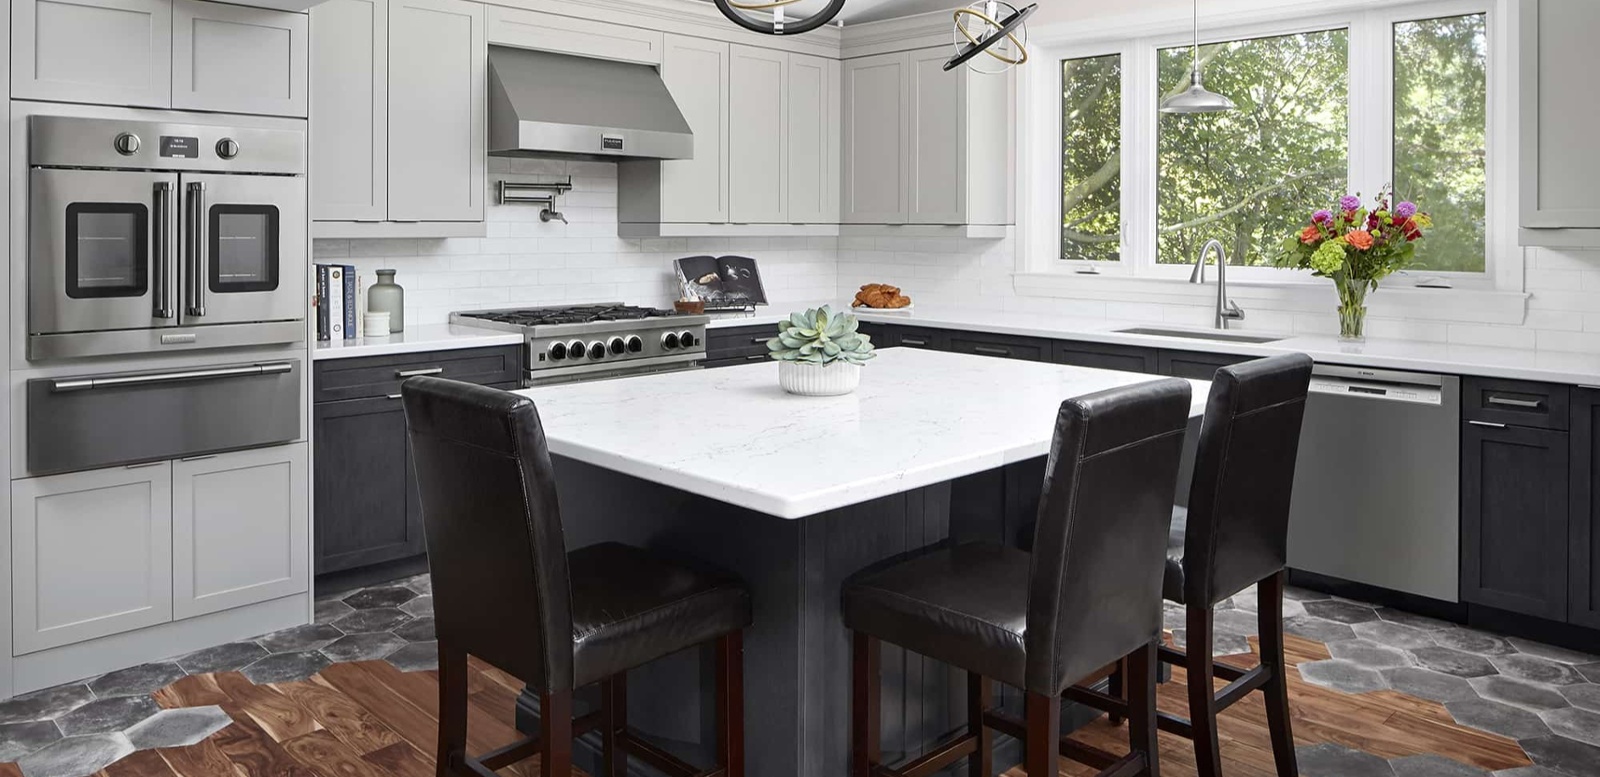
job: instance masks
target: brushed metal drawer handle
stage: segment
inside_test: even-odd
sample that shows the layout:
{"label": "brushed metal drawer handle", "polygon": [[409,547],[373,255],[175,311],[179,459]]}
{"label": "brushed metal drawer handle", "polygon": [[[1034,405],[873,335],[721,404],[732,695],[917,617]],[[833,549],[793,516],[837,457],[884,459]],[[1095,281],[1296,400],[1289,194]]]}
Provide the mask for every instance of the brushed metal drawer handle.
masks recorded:
{"label": "brushed metal drawer handle", "polygon": [[1500,429],[1505,429],[1508,425],[1501,423],[1487,422],[1475,420],[1470,420],[1469,424],[1481,427]]}
{"label": "brushed metal drawer handle", "polygon": [[135,387],[179,382],[288,373],[294,368],[292,364],[284,362],[252,365],[240,367],[195,370],[130,376],[71,378],[54,380],[51,385],[53,392],[81,391],[117,387]]}
{"label": "brushed metal drawer handle", "polygon": [[1525,400],[1496,396],[1490,396],[1487,400],[1487,404],[1526,409],[1537,409],[1543,406],[1543,400]]}
{"label": "brushed metal drawer handle", "polygon": [[767,345],[772,338],[756,337],[751,339],[751,345]]}
{"label": "brushed metal drawer handle", "polygon": [[393,400],[397,400],[402,398],[402,394],[397,393],[395,394],[390,394],[386,395],[386,399]]}
{"label": "brushed metal drawer handle", "polygon": [[901,338],[901,344],[905,346],[918,347],[926,347],[929,343],[925,340],[903,337]]}
{"label": "brushed metal drawer handle", "polygon": [[758,355],[750,355],[745,357],[745,361],[763,361],[768,359],[768,354],[760,354]]}
{"label": "brushed metal drawer handle", "polygon": [[444,372],[444,368],[440,367],[432,367],[432,368],[398,371],[395,374],[397,379],[404,379],[412,377],[440,375]]}
{"label": "brushed metal drawer handle", "polygon": [[983,346],[974,346],[973,351],[979,354],[997,356],[1011,356],[1009,349]]}

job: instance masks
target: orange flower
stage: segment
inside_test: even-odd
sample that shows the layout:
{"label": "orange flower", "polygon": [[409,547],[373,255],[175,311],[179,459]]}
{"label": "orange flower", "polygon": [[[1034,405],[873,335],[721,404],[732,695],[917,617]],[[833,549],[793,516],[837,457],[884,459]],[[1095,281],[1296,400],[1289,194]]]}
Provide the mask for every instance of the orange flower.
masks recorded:
{"label": "orange flower", "polygon": [[1346,235],[1346,240],[1348,244],[1354,247],[1358,250],[1364,251],[1370,249],[1374,244],[1374,238],[1369,232],[1358,230],[1353,231]]}
{"label": "orange flower", "polygon": [[1321,239],[1322,235],[1320,228],[1316,225],[1309,225],[1304,229],[1300,235],[1300,240],[1302,243],[1309,244]]}

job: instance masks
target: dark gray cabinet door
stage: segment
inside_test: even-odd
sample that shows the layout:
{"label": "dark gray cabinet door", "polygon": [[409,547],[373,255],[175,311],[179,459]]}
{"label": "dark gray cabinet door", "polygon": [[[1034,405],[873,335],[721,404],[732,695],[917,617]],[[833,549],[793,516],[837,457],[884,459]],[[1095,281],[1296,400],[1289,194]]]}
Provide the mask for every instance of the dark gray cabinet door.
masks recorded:
{"label": "dark gray cabinet door", "polygon": [[399,399],[377,398],[318,403],[314,406],[315,436],[314,504],[315,508],[314,574],[323,574],[414,556],[424,552],[420,504],[415,485],[404,411]]}
{"label": "dark gray cabinet door", "polygon": [[1162,349],[1158,352],[1158,374],[1196,380],[1212,380],[1217,369],[1249,360],[1253,357],[1234,355]]}
{"label": "dark gray cabinet door", "polygon": [[1038,338],[971,332],[956,332],[950,336],[948,349],[955,352],[1014,359],[1044,362],[1050,361],[1051,349],[1050,341]]}
{"label": "dark gray cabinet door", "polygon": [[1156,373],[1158,368],[1157,353],[1155,349],[1131,346],[1084,342],[1055,341],[1053,345],[1052,360],[1055,364],[1131,372]]}
{"label": "dark gray cabinet door", "polygon": [[1600,491],[1595,487],[1600,471],[1600,388],[1578,388],[1571,391],[1570,466],[1569,584],[1568,621],[1578,625],[1600,629]]}
{"label": "dark gray cabinet door", "polygon": [[1461,502],[1461,597],[1467,602],[1554,620],[1567,619],[1568,517],[1568,436],[1565,432],[1509,426],[1494,426],[1464,421],[1461,436],[1462,495]]}

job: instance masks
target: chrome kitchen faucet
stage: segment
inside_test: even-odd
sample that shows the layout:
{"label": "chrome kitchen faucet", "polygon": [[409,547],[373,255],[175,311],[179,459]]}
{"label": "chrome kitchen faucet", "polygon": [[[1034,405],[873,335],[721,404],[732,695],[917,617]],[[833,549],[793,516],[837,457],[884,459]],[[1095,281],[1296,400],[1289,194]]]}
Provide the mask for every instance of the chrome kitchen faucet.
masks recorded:
{"label": "chrome kitchen faucet", "polygon": [[1228,257],[1225,247],[1221,241],[1213,239],[1205,243],[1198,255],[1190,279],[1191,283],[1203,285],[1205,281],[1205,260],[1214,248],[1217,255],[1218,276],[1216,310],[1216,328],[1225,330],[1229,328],[1229,321],[1237,321],[1245,319],[1245,313],[1237,304],[1227,298],[1226,268],[1228,264]]}

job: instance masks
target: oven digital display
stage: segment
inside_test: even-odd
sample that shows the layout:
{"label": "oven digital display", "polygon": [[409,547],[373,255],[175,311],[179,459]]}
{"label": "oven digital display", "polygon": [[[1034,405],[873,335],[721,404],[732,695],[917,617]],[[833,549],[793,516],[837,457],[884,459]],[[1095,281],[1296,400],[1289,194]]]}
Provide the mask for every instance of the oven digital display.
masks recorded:
{"label": "oven digital display", "polygon": [[160,156],[166,158],[199,158],[199,138],[190,136],[172,136],[162,135],[160,139]]}

